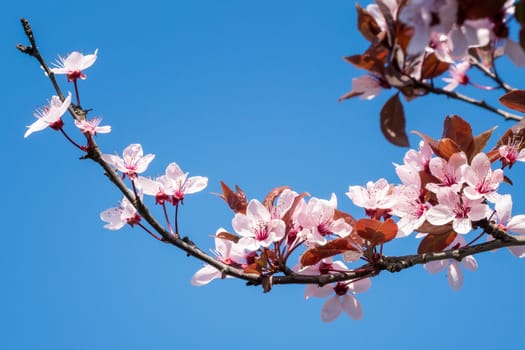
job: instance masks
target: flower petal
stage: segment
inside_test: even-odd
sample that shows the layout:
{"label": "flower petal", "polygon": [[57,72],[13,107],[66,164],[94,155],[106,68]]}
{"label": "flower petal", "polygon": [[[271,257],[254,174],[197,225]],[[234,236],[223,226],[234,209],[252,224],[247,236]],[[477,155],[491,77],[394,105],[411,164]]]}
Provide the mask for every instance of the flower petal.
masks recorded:
{"label": "flower petal", "polygon": [[354,296],[350,295],[346,295],[342,296],[342,302],[341,302],[343,310],[349,315],[352,319],[357,320],[361,319],[363,315],[362,307],[358,300]]}
{"label": "flower petal", "polygon": [[336,295],[325,302],[321,310],[321,317],[322,321],[326,322],[330,322],[334,320],[339,316],[343,309],[342,308],[342,304],[339,298],[340,297]]}

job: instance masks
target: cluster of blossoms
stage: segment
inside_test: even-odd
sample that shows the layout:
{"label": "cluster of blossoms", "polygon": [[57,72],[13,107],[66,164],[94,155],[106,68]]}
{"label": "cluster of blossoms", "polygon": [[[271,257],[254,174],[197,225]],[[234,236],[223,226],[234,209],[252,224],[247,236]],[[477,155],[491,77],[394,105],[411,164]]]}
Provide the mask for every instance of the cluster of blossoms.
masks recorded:
{"label": "cluster of blossoms", "polygon": [[[176,163],[170,163],[166,169],[165,174],[154,179],[138,175],[145,172],[156,155],[150,154],[144,155],[141,144],[132,144],[124,149],[122,158],[117,155],[103,154],[102,159],[114,168],[122,173],[122,177],[128,177],[132,184],[136,197],[142,200],[143,194],[155,197],[155,203],[162,206],[166,215],[167,224],[171,234],[178,236],[177,222],[178,220],[177,210],[175,216],[175,230],[173,230],[171,223],[167,215],[166,203],[170,203],[174,206],[178,207],[183,201],[186,195],[201,191],[207,186],[208,178],[200,176],[188,177],[188,173],[184,173]],[[121,228],[127,224],[132,225],[140,223],[140,217],[135,208],[125,196],[119,206],[108,209],[100,214],[102,220],[109,223],[104,226],[109,229],[116,230]]]}
{"label": "cluster of blossoms", "polygon": [[[68,96],[62,99],[58,96],[54,95],[48,105],[37,110],[34,115],[37,119],[34,123],[30,125],[24,135],[25,138],[34,132],[43,130],[49,126],[52,130],[62,131],[71,142],[76,146],[84,150],[84,147],[79,146],[68,137],[63,129],[64,123],[62,117],[72,104],[71,92]],[[84,55],[79,52],[75,51],[65,57],[59,57],[58,63],[55,63],[54,68],[50,68],[50,72],[54,74],[65,74],[67,78],[68,82],[74,82],[77,99],[77,106],[79,107],[77,79],[87,79],[83,71],[93,65],[97,58],[97,50],[94,54]],[[75,119],[74,124],[81,132],[87,136],[94,136],[98,133],[102,134],[111,132],[111,126],[98,126],[103,119],[100,117],[95,117],[89,120],[79,120]]]}
{"label": "cluster of blossoms", "polygon": [[[484,221],[491,221],[502,230],[525,236],[525,215],[511,216],[512,199],[510,195],[499,193],[500,184],[505,180],[504,169],[525,160],[520,131],[505,136],[499,143],[505,142],[487,153],[480,152],[488,138],[468,136],[470,126],[460,118],[456,116],[447,119],[445,125],[448,129],[440,142],[425,136],[418,150],[408,150],[401,164],[394,165],[401,184],[394,185],[383,179],[360,186],[350,186],[346,194],[353,204],[364,209],[365,218],[357,220],[337,209],[337,200],[334,193],[329,200],[312,197],[306,200],[306,194],[299,194],[286,187],[275,189],[261,202],[255,199],[248,201],[240,188],[235,192],[223,184],[223,198],[235,213],[232,222],[233,234],[222,228],[215,235],[215,254],[222,263],[240,268],[247,272],[269,275],[281,272],[292,252],[301,247],[307,250],[299,258],[299,263],[292,269],[294,273],[302,275],[318,275],[353,271],[341,261],[333,261],[332,256],[341,254],[347,263],[362,261],[372,264],[381,257],[384,243],[396,238],[404,238],[417,231],[417,238],[422,238],[419,253],[430,253],[468,246],[464,237]],[[354,294],[370,288],[370,277],[365,276],[322,286],[308,285],[304,298],[334,296],[326,301],[321,312],[322,321],[332,321],[344,310],[351,318],[358,319],[362,316],[362,309]],[[449,284],[456,291],[462,287],[463,275],[458,260],[446,259],[424,264],[427,271],[434,273],[446,268]],[[193,275],[191,283],[200,287],[223,275],[215,268],[207,264]],[[470,270],[477,270],[477,263],[474,257],[468,256],[461,260],[461,265]],[[525,250],[522,246],[509,248],[518,257],[525,257]],[[449,152],[439,145],[446,143],[455,147],[455,152]],[[499,162],[499,168],[493,169],[492,164]]]}
{"label": "cluster of blossoms", "polygon": [[[381,90],[393,87],[397,88],[409,99],[429,93],[416,82],[424,82],[441,75],[448,71],[450,76],[442,79],[447,83],[442,89],[452,91],[459,85],[472,84],[467,74],[473,59],[479,62],[488,69],[492,68],[494,58],[504,54],[517,66],[525,66],[525,53],[520,45],[509,37],[508,20],[514,15],[515,5],[513,0],[499,0],[482,2],[455,0],[383,0],[363,8],[358,7],[358,28],[371,45],[364,54],[346,57],[347,61],[359,67],[367,70],[368,74],[352,79],[352,90],[340,98],[345,99],[357,96],[363,99],[371,99],[378,95]],[[478,87],[490,89],[489,87],[473,84]]]}

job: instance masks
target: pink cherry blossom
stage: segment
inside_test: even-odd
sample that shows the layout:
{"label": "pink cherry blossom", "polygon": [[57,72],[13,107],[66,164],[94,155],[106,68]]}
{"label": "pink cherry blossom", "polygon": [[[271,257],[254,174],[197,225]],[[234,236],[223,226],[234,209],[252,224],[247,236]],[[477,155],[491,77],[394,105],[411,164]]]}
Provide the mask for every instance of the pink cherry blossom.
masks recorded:
{"label": "pink cherry blossom", "polygon": [[103,134],[112,132],[111,131],[111,126],[99,126],[100,122],[101,124],[102,118],[100,117],[96,117],[89,120],[75,120],[75,124],[83,133],[88,134],[92,136],[94,136],[98,133]]}
{"label": "pink cherry blossom", "polygon": [[162,205],[166,202],[173,203],[172,195],[173,193],[173,189],[172,184],[170,179],[167,175],[163,175],[154,179],[138,176],[135,181],[136,184],[142,193],[156,197],[155,198],[155,203]]}
{"label": "pink cherry blossom", "polygon": [[434,206],[429,209],[426,215],[427,220],[432,224],[438,226],[452,222],[453,229],[458,233],[465,234],[472,230],[472,221],[478,221],[485,218],[490,215],[490,211],[487,205],[482,203],[482,199],[475,200],[471,200],[463,195],[460,195],[450,188],[441,188],[436,194],[439,204]]}
{"label": "pink cherry blossom", "polygon": [[[517,233],[521,236],[525,238],[525,215],[522,214],[512,217],[512,200],[511,195],[502,195],[496,203],[495,207],[497,222],[498,226],[503,230],[508,231],[512,233]],[[517,246],[513,247],[508,247],[512,254],[520,258],[525,257],[525,246]]]}
{"label": "pink cherry blossom", "polygon": [[489,21],[484,20],[478,21],[472,21],[468,20],[459,25],[454,23],[450,31],[447,33],[448,45],[451,57],[455,60],[466,60],[468,57],[468,49],[470,48],[486,46],[490,40],[490,31],[489,29],[490,25]]}
{"label": "pink cherry blossom", "polygon": [[184,173],[177,164],[174,162],[168,165],[165,172],[165,175],[158,177],[154,180],[149,178],[139,177],[137,179],[137,186],[142,190],[144,194],[155,196],[157,204],[163,204],[167,201],[175,205],[177,205],[182,202],[187,194],[192,194],[203,190],[207,186],[208,178],[200,176],[188,177],[188,173]]}
{"label": "pink cherry blossom", "polygon": [[398,201],[392,208],[392,214],[399,217],[400,219],[397,223],[398,229],[397,238],[405,237],[409,235],[426,221],[426,213],[429,207],[429,205],[422,200],[420,186],[414,185],[404,185],[397,188],[396,189]]}
{"label": "pink cherry blossom", "polygon": [[346,99],[357,96],[361,99],[370,100],[376,97],[380,93],[383,88],[387,88],[390,86],[381,78],[376,76],[370,75],[366,75],[356,78],[352,78],[352,86],[351,91],[339,98],[340,101]]}
{"label": "pink cherry blossom", "polygon": [[470,68],[470,64],[468,60],[450,66],[449,71],[451,78],[442,78],[445,82],[449,83],[443,89],[447,91],[452,91],[459,85],[467,85],[469,82],[469,77],[467,76],[467,72]]}
{"label": "pink cherry blossom", "polygon": [[364,279],[351,282],[340,282],[333,284],[328,284],[322,287],[311,285],[307,286],[305,293],[305,299],[312,297],[326,298],[335,292],[335,295],[328,299],[323,305],[321,312],[321,319],[325,322],[330,322],[334,320],[344,311],[350,317],[355,320],[361,319],[363,315],[362,306],[354,295],[357,293],[362,293],[369,289],[371,285],[371,281],[368,277]]}
{"label": "pink cherry blossom", "polygon": [[378,212],[388,211],[395,203],[396,199],[392,194],[393,190],[393,186],[388,183],[386,179],[383,178],[374,183],[370,181],[366,184],[366,188],[359,186],[350,186],[349,190],[346,194],[355,205],[366,209],[368,215],[372,215],[372,216]]}
{"label": "pink cherry blossom", "polygon": [[55,130],[60,130],[64,124],[61,118],[68,108],[71,103],[71,94],[70,92],[63,102],[58,96],[52,96],[51,100],[48,106],[38,109],[34,113],[34,115],[37,119],[33,124],[29,126],[24,135],[24,139],[34,132],[43,130],[48,126]]}
{"label": "pink cherry blossom", "polygon": [[120,203],[118,207],[114,207],[106,210],[101,213],[100,217],[103,221],[108,222],[104,227],[110,230],[117,230],[121,229],[124,225],[128,224],[132,226],[140,222],[140,217],[137,213],[136,209],[128,199],[125,196]]}
{"label": "pink cherry blossom", "polygon": [[299,233],[307,239],[309,243],[320,244],[325,244],[327,241],[326,237],[330,235],[334,234],[340,237],[346,237],[352,230],[351,226],[342,218],[334,220],[334,215],[337,204],[337,198],[333,193],[329,201],[313,197],[308,202],[306,206],[299,214],[297,218],[298,224],[303,228],[303,232]]}
{"label": "pink cherry blossom", "polygon": [[399,19],[403,22],[414,28],[414,34],[410,41],[407,50],[409,54],[418,54],[424,51],[429,44],[432,32],[447,34],[456,20],[457,4],[456,0],[411,0],[400,10]]}
{"label": "pink cherry blossom", "polygon": [[294,201],[298,194],[296,192],[289,189],[286,189],[278,196],[276,204],[271,206],[270,210],[272,218],[282,219],[283,217],[288,211],[292,206]]}
{"label": "pink cherry blossom", "polygon": [[503,145],[498,148],[499,153],[503,168],[507,166],[510,168],[518,161],[525,162],[525,149],[518,150],[522,142],[521,137],[512,137],[507,145]]}
{"label": "pink cherry blossom", "polygon": [[484,153],[479,153],[471,160],[471,165],[466,167],[464,171],[464,177],[466,182],[469,186],[465,187],[463,190],[464,195],[471,200],[475,200],[485,198],[491,202],[495,202],[499,196],[496,192],[499,185],[504,179],[504,175],[502,170],[498,169],[494,171],[491,170],[491,163],[486,154]]}
{"label": "pink cherry blossom", "polygon": [[274,242],[281,240],[285,234],[285,223],[280,219],[272,218],[268,209],[255,199],[252,199],[248,204],[245,214],[237,213],[232,221],[232,225],[235,231],[242,236],[238,243],[242,248],[253,252],[261,247],[268,247]]}
{"label": "pink cherry blossom", "polygon": [[463,174],[464,169],[467,165],[467,158],[464,152],[460,152],[452,155],[448,161],[440,157],[432,158],[429,163],[429,169],[432,175],[440,181],[438,184],[432,183],[427,184],[426,189],[435,193],[442,187],[448,187],[457,192],[460,190],[464,181]]}
{"label": "pink cherry blossom", "polygon": [[153,154],[148,154],[144,156],[142,146],[139,144],[131,144],[124,149],[122,158],[116,155],[104,154],[102,157],[106,162],[110,164],[125,175],[128,175],[131,179],[135,178],[137,174],[143,173],[148,167],[151,162],[156,156]]}
{"label": "pink cherry blossom", "polygon": [[173,204],[177,204],[178,202],[182,202],[187,194],[191,194],[202,191],[207,185],[208,181],[208,177],[198,176],[188,177],[189,173],[184,173],[178,165],[173,161],[166,169],[166,174],[171,181],[173,188]]}
{"label": "pink cherry blossom", "polygon": [[[460,265],[458,261],[453,259],[447,259],[434,261],[424,264],[425,269],[432,274],[440,272],[445,268],[447,269],[447,277],[449,285],[453,290],[457,291],[462,288],[463,280],[463,273],[461,269],[461,266],[471,271],[476,271],[478,267],[476,259],[470,255],[462,259]],[[454,247],[461,247],[466,245],[466,242],[463,236],[458,235],[447,249],[450,249]]]}
{"label": "pink cherry blossom", "polygon": [[429,144],[424,142],[425,141],[420,141],[419,146],[419,150],[412,149],[406,152],[403,160],[405,165],[410,166],[414,168],[419,171],[422,171],[428,169],[430,160],[432,159],[433,152]]}
{"label": "pink cherry blossom", "polygon": [[93,65],[97,58],[98,49],[92,54],[84,55],[76,51],[72,52],[66,57],[59,56],[58,61],[54,63],[54,67],[50,69],[54,74],[66,74],[68,82],[75,81],[79,78],[86,79],[86,75],[82,71],[88,68]]}
{"label": "pink cherry blossom", "polygon": [[[227,230],[221,228],[217,230],[215,237],[215,249],[211,251],[216,255],[216,259],[228,265],[235,265],[235,266],[243,264],[245,260],[245,255],[242,249],[238,245],[231,241],[226,239],[220,238],[218,234]],[[201,286],[209,283],[214,279],[223,277],[223,273],[214,267],[208,264],[203,267],[195,273],[191,280],[191,284],[195,286]],[[230,278],[232,276],[226,276],[226,278]]]}

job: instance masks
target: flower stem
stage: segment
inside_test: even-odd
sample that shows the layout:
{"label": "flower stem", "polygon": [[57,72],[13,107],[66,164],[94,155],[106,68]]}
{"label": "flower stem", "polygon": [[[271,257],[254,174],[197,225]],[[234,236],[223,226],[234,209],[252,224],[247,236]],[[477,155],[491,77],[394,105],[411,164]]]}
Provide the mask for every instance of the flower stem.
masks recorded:
{"label": "flower stem", "polygon": [[163,238],[159,237],[150,231],[150,230],[140,223],[137,223],[137,226],[141,227],[144,231],[154,238],[159,241],[162,241],[162,239]]}
{"label": "flower stem", "polygon": [[60,128],[61,133],[64,135],[69,142],[82,151],[86,152],[86,147],[82,146],[77,143],[72,139],[69,136],[64,130],[63,128]]}
{"label": "flower stem", "polygon": [[78,107],[81,108],[80,100],[79,95],[77,81],[77,79],[74,79],[73,82],[74,82],[74,86],[76,98],[77,104]]}

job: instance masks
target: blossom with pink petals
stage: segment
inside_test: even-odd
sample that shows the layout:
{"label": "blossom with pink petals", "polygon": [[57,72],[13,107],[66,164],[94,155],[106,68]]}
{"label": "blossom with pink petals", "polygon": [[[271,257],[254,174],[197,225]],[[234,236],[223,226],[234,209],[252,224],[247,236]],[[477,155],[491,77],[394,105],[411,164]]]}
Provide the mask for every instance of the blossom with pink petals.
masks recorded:
{"label": "blossom with pink petals", "polygon": [[[476,271],[478,267],[476,259],[471,254],[462,259],[460,264],[457,260],[449,259],[434,261],[424,264],[425,269],[432,274],[438,273],[445,268],[447,269],[447,277],[449,285],[453,290],[457,291],[462,288],[463,280],[463,273],[461,269],[461,265],[471,271]],[[462,235],[458,235],[447,249],[454,247],[461,247],[467,245],[465,240]]]}
{"label": "blossom with pink petals", "polygon": [[370,181],[366,183],[366,188],[361,186],[350,186],[349,190],[346,194],[355,205],[364,208],[367,214],[373,217],[376,216],[380,216],[388,212],[396,202],[396,198],[392,194],[393,190],[393,186],[388,183],[386,179],[383,178],[374,183]]}
{"label": "blossom with pink petals", "polygon": [[326,237],[330,235],[334,234],[340,237],[346,237],[352,230],[351,226],[342,218],[334,220],[334,215],[337,205],[337,198],[333,193],[329,201],[312,197],[298,215],[297,218],[298,223],[303,229],[300,235],[304,236],[308,241],[310,243],[321,244],[325,244],[327,241]]}
{"label": "blossom with pink petals", "polygon": [[[517,233],[523,237],[525,237],[525,215],[522,214],[512,217],[512,200],[511,195],[506,194],[500,197],[498,201],[496,202],[495,207],[497,222],[498,225],[501,229],[515,233]],[[525,257],[525,246],[517,246],[513,247],[508,247],[512,254],[520,258]]]}
{"label": "blossom with pink petals", "polygon": [[157,204],[164,204],[165,201],[171,202],[172,204],[177,205],[182,202],[187,194],[192,194],[203,190],[207,185],[208,181],[207,177],[198,176],[188,177],[189,173],[184,173],[178,165],[174,162],[168,165],[165,171],[165,175],[158,177],[154,180],[149,178],[139,177],[137,179],[137,186],[142,190],[144,194],[155,196]]}
{"label": "blossom with pink petals", "polygon": [[34,123],[29,126],[24,135],[24,139],[34,132],[43,130],[48,126],[55,130],[60,130],[64,124],[61,118],[71,103],[71,94],[70,92],[63,102],[57,95],[52,96],[51,100],[48,106],[38,109],[34,112],[34,116],[38,119]]}
{"label": "blossom with pink petals", "polygon": [[467,155],[463,152],[452,154],[448,161],[440,157],[432,158],[429,163],[429,169],[432,175],[437,178],[440,182],[439,184],[431,183],[427,184],[426,189],[435,193],[442,187],[448,187],[457,192],[460,190],[464,181],[463,174],[464,169],[467,165]]}
{"label": "blossom with pink petals", "polygon": [[66,57],[59,56],[58,60],[50,70],[55,74],[66,74],[68,82],[76,81],[79,78],[86,79],[86,75],[82,71],[93,65],[97,58],[98,49],[92,54],[84,55],[76,51],[72,52]]}
{"label": "blossom with pink petals", "polygon": [[148,154],[144,156],[142,146],[139,144],[131,144],[124,149],[123,153],[122,158],[116,155],[106,154],[102,155],[103,159],[125,175],[128,175],[131,179],[135,178],[137,174],[144,172],[155,157],[155,154]]}
{"label": "blossom with pink petals", "polygon": [[521,138],[516,139],[512,138],[507,145],[503,145],[498,148],[499,153],[503,168],[507,166],[510,168],[518,161],[525,162],[525,148],[520,150],[519,148],[521,144]]}
{"label": "blossom with pink petals", "polygon": [[75,120],[75,124],[84,134],[88,134],[92,136],[94,136],[98,133],[104,134],[106,133],[110,133],[111,131],[111,126],[99,126],[100,122],[101,124],[102,118],[100,117],[96,117],[89,120]]}
{"label": "blossom with pink petals", "polygon": [[432,149],[431,149],[430,145],[422,140],[419,144],[419,150],[411,149],[407,151],[403,159],[404,164],[412,167],[419,171],[424,171],[422,170],[428,169],[429,163],[432,157],[433,153]]}
{"label": "blossom with pink petals", "polygon": [[352,86],[351,91],[340,97],[339,101],[357,96],[361,99],[371,100],[376,97],[380,93],[383,88],[388,88],[389,86],[386,81],[379,77],[371,75],[364,75],[359,77],[352,79]]}
{"label": "blossom with pink petals", "polygon": [[491,162],[485,153],[479,153],[471,160],[471,165],[466,167],[464,171],[465,182],[470,186],[464,188],[463,192],[466,197],[473,200],[485,198],[491,202],[495,202],[500,196],[496,192],[499,185],[504,179],[503,170],[499,169],[492,171],[491,166]]}
{"label": "blossom with pink petals", "polygon": [[392,208],[392,214],[399,217],[401,219],[397,222],[398,232],[395,238],[400,238],[408,236],[425,222],[426,218],[426,213],[429,207],[429,205],[422,200],[420,186],[414,185],[404,185],[397,188],[396,189],[398,201]]}
{"label": "blossom with pink petals", "polygon": [[305,294],[305,299],[312,297],[326,298],[333,293],[336,293],[324,303],[321,310],[321,319],[325,322],[330,322],[336,319],[343,311],[350,317],[355,320],[358,320],[362,318],[363,314],[362,306],[354,295],[358,293],[364,292],[370,288],[371,284],[370,278],[365,278],[365,279],[349,282],[340,282],[333,284],[328,284],[322,287],[315,285],[311,285],[307,286]]}
{"label": "blossom with pink petals", "polygon": [[443,89],[447,91],[452,91],[459,85],[467,85],[469,82],[469,77],[467,76],[467,72],[470,68],[470,64],[468,60],[450,66],[449,71],[451,78],[441,78],[448,83]]}
{"label": "blossom with pink petals", "polygon": [[[364,292],[370,288],[371,284],[370,278],[365,278],[360,280],[334,283],[325,285],[321,287],[313,284],[307,286],[304,295],[306,300],[312,297],[326,298],[335,292],[334,296],[326,301],[323,306],[321,312],[321,319],[325,322],[330,322],[334,320],[344,311],[353,319],[357,320],[362,318],[363,311],[359,301],[355,298],[354,294]],[[316,264],[311,266],[305,267],[295,266],[294,271],[300,274],[309,275],[316,275],[349,271],[347,267],[342,261],[332,261],[332,258],[325,258]]]}
{"label": "blossom with pink petals", "polygon": [[440,226],[452,222],[452,227],[457,233],[466,234],[472,230],[472,221],[478,221],[485,218],[490,215],[490,211],[487,205],[482,203],[482,199],[472,200],[460,194],[449,188],[441,188],[436,194],[439,204],[432,207],[427,211],[426,218],[433,225]]}
{"label": "blossom with pink petals", "polygon": [[243,248],[250,251],[254,251],[262,247],[268,247],[274,242],[281,240],[285,234],[285,223],[280,219],[272,218],[268,209],[255,199],[252,199],[248,204],[245,214],[237,213],[232,221],[232,225],[235,231],[242,236],[238,243]]}
{"label": "blossom with pink petals", "polygon": [[[216,259],[224,263],[224,264],[236,266],[243,264],[245,259],[245,255],[241,247],[232,241],[218,237],[219,233],[227,231],[225,229],[219,228],[216,233],[215,238],[215,248],[212,252],[216,255]],[[214,279],[223,277],[223,273],[211,265],[207,264],[194,274],[191,280],[191,284],[195,286],[201,286],[209,283]],[[227,279],[232,276],[226,276]]]}
{"label": "blossom with pink petals", "polygon": [[166,167],[166,174],[170,179],[174,190],[173,195],[174,204],[176,204],[183,201],[186,194],[191,194],[202,191],[207,185],[208,181],[208,177],[198,176],[188,177],[189,173],[184,173],[181,169],[177,164],[173,162]]}
{"label": "blossom with pink petals", "polygon": [[104,226],[104,227],[110,230],[118,230],[127,224],[132,226],[140,222],[140,217],[132,203],[125,197],[124,197],[120,203],[119,206],[108,209],[104,211],[100,214],[100,218],[104,221],[109,223]]}

